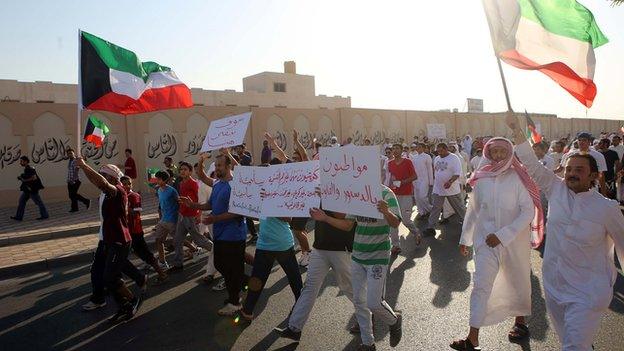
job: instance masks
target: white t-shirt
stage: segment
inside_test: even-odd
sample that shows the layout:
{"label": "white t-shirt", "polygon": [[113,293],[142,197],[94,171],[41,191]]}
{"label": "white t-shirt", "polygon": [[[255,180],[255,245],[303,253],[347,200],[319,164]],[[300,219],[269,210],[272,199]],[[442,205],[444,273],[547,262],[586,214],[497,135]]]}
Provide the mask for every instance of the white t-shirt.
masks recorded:
{"label": "white t-shirt", "polygon": [[620,144],[616,146],[611,146],[608,148],[615,151],[618,153],[618,157],[621,161],[624,154],[624,144]]}
{"label": "white t-shirt", "polygon": [[459,158],[456,154],[449,153],[449,155],[443,158],[439,156],[436,156],[433,163],[434,165],[434,178],[433,193],[442,196],[452,196],[460,193],[460,180],[458,179],[454,181],[448,189],[444,189],[444,184],[455,175],[461,177],[462,173],[462,166]]}
{"label": "white t-shirt", "polygon": [[[597,161],[598,169],[599,172],[606,172],[607,170],[606,161],[602,153],[591,148],[589,148],[589,154]],[[580,153],[580,150],[576,149],[570,151],[564,155],[563,156],[561,160],[561,165],[564,167],[570,155]]]}
{"label": "white t-shirt", "polygon": [[471,167],[471,171],[473,172],[477,170],[483,158],[483,156],[478,156],[473,157],[470,162]]}

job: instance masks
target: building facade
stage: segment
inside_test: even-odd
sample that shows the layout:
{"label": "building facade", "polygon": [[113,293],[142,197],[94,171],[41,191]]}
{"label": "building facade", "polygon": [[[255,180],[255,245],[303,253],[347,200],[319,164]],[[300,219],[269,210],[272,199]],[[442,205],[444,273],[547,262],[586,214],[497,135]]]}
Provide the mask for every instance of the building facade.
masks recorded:
{"label": "building facade", "polygon": [[[402,138],[409,143],[415,136],[422,137],[427,135],[427,124],[443,125],[448,139],[465,136],[510,135],[504,123],[504,113],[466,113],[350,108],[350,98],[315,96],[313,76],[296,75],[293,64],[286,63],[285,73],[266,72],[244,78],[244,92],[192,90],[195,104],[192,108],[154,112],[126,117],[106,112],[92,112],[96,117],[104,121],[112,130],[100,149],[81,141],[81,152],[94,167],[107,163],[121,165],[125,162],[124,149],[131,148],[139,170],[138,188],[146,190],[146,167],[163,167],[163,159],[168,156],[177,161],[196,162],[206,132],[211,121],[231,115],[251,111],[252,117],[245,141],[254,157],[254,164],[258,164],[265,130],[274,135],[285,150],[292,153],[292,131],[297,130],[305,147],[311,150],[313,138],[326,143],[333,135],[342,140],[351,137],[356,145],[368,138],[375,144],[382,144],[386,137],[394,141]],[[0,104],[0,194],[2,207],[16,206],[19,195],[19,181],[15,178],[23,171],[19,165],[19,156],[28,156],[40,175],[45,186],[42,195],[47,202],[67,199],[66,176],[68,159],[64,150],[69,146],[75,147],[81,135],[76,135],[76,86],[68,84],[26,83],[11,81],[0,81],[0,96],[5,97]],[[564,119],[551,115],[531,114],[531,118],[538,124],[543,135],[550,139],[575,134],[581,131],[589,131],[596,135],[601,132],[619,130],[622,122],[615,120],[580,119]],[[84,193],[92,197],[98,193],[96,189],[83,180]],[[91,113],[83,110],[81,126]]]}

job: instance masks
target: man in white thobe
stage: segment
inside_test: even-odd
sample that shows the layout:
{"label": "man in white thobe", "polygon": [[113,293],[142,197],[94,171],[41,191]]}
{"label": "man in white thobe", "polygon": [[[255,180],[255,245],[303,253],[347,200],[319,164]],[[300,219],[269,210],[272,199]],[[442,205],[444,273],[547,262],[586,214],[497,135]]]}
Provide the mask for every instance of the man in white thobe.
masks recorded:
{"label": "man in white thobe", "polygon": [[472,137],[468,134],[467,134],[462,141],[462,147],[466,154],[467,154],[467,157],[469,160],[472,154],[472,147],[473,141]]}
{"label": "man in white thobe", "polygon": [[471,173],[478,169],[480,164],[483,159],[482,151],[483,150],[478,148],[475,152],[476,153],[474,157],[470,160],[470,171]]}
{"label": "man in white thobe", "polygon": [[431,210],[432,206],[429,200],[429,187],[433,185],[434,178],[433,177],[433,168],[431,156],[424,152],[424,144],[418,142],[414,147],[415,152],[410,155],[410,158],[414,166],[414,168],[418,177],[414,182],[414,196],[418,213],[415,219],[420,220],[426,218]]}
{"label": "man in white thobe", "polygon": [[[478,336],[481,327],[499,323],[510,317],[515,317],[515,323],[508,337],[518,340],[529,335],[524,317],[531,313],[530,252],[529,244],[531,240],[530,225],[540,201],[537,187],[513,155],[513,144],[506,138],[492,138],[484,147],[485,160],[469,181],[474,190],[469,201],[460,241],[460,253],[467,257],[469,246],[474,248],[475,271],[473,277],[474,285],[470,300],[470,331],[466,339],[453,342],[450,347],[459,350],[469,350],[479,345]],[[527,190],[532,188],[534,196]]]}
{"label": "man in white thobe", "polygon": [[620,258],[624,257],[624,218],[616,201],[607,199],[593,189],[594,183],[598,178],[599,169],[596,160],[587,154],[576,154],[568,156],[565,166],[564,180],[540,164],[536,158],[516,117],[510,112],[507,116],[507,125],[513,130],[517,156],[526,167],[528,172],[548,198],[549,206],[546,243],[543,264],[543,280],[547,309],[564,351],[591,351],[593,339],[598,330],[602,316],[609,306],[613,296],[613,288],[617,275],[614,259],[614,245]]}
{"label": "man in white thobe", "polygon": [[[462,172],[459,180],[461,192],[461,197],[464,201],[466,198],[466,193],[465,188],[467,179],[468,165],[468,161],[467,156],[464,152],[459,150],[459,148],[457,144],[452,141],[449,145],[449,151],[457,155],[460,160],[461,164],[461,170]],[[441,223],[446,223],[448,220],[455,212],[449,202],[445,199],[443,206],[442,218]]]}

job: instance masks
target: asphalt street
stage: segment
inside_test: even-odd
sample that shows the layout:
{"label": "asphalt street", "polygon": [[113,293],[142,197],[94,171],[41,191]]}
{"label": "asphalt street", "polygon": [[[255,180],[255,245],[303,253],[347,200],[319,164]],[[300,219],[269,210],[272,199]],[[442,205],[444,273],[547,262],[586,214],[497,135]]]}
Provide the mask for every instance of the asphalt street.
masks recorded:
{"label": "asphalt street", "polygon": [[[348,325],[354,321],[352,304],[339,292],[332,272],[328,277],[299,343],[278,337],[272,328],[283,325],[294,300],[281,268],[275,267],[255,312],[257,317],[251,324],[235,323],[232,318],[225,318],[215,315],[226,296],[225,291],[215,292],[200,279],[204,273],[204,262],[188,266],[162,286],[151,286],[146,294],[146,300],[135,320],[112,327],[107,320],[114,312],[112,300],[101,311],[81,312],[81,305],[86,302],[90,292],[89,265],[72,266],[53,271],[0,281],[0,350],[14,351],[23,350],[305,350],[352,350],[360,343],[359,337],[348,334]],[[395,350],[448,350],[451,339],[464,337],[467,332],[472,261],[460,256],[457,249],[460,227],[453,219],[442,227],[436,238],[426,238],[418,248],[411,237],[403,237],[403,253],[392,261],[387,284],[386,298],[390,305],[403,312],[403,338]],[[538,251],[532,251],[532,292],[533,312],[530,321],[531,339],[522,344],[510,344],[506,337],[513,320],[482,329],[481,344],[482,350],[560,350],[559,343],[546,315],[541,280],[541,259]],[[595,341],[596,350],[624,351],[624,278],[619,276],[615,296]],[[379,350],[390,350],[388,328],[378,323],[376,327],[375,338]]]}

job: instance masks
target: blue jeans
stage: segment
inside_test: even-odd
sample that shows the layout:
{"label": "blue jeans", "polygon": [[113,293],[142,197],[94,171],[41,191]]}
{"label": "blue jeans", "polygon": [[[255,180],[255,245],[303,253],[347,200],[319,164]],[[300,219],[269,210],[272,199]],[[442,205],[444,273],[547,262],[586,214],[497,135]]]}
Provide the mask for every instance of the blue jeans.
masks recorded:
{"label": "blue jeans", "polygon": [[40,217],[45,218],[49,217],[47,210],[38,192],[31,192],[23,191],[19,199],[19,202],[15,217],[20,220],[23,219],[26,202],[31,198],[35,204],[39,207]]}

